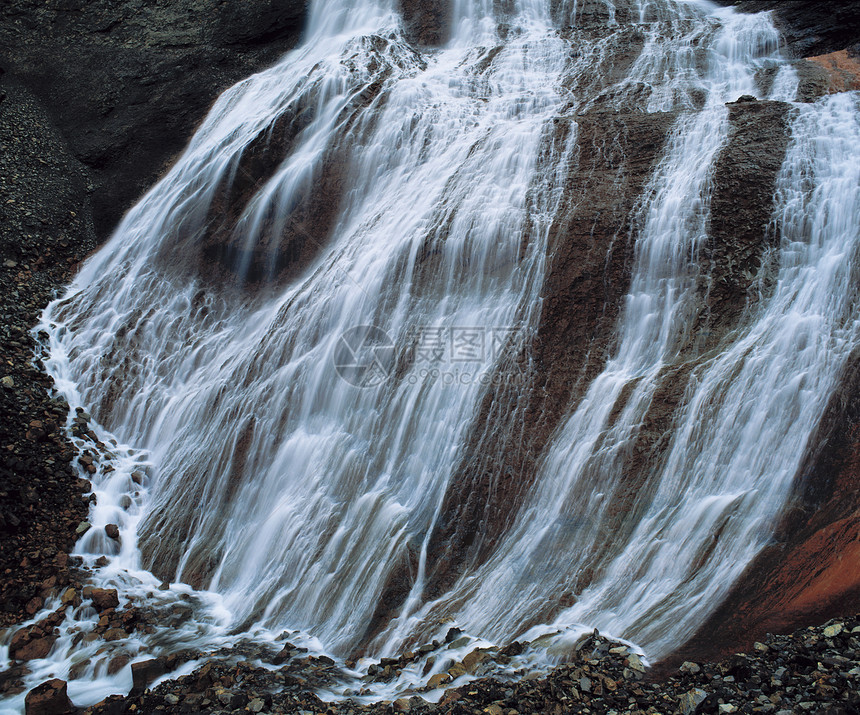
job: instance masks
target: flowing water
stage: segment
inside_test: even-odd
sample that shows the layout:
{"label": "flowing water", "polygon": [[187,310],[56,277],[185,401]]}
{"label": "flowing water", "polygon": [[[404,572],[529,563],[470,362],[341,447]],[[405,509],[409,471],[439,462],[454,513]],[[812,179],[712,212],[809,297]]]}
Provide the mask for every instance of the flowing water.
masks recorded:
{"label": "flowing water", "polygon": [[[629,452],[668,366],[679,360],[696,306],[714,163],[729,134],[725,102],[760,92],[755,76],[765,69],[778,70],[769,98],[792,101],[798,84],[794,71],[778,57],[778,35],[767,15],[745,16],[701,2],[558,3],[518,0],[503,12],[487,1],[455,2],[450,38],[440,49],[417,50],[405,40],[398,12],[383,0],[314,2],[304,44],[271,69],[245,80],[222,95],[172,171],[144,197],[43,318],[50,340],[47,367],[71,404],[90,411],[104,447],[93,483],[98,502],[76,550],[93,570],[93,580],[156,607],[192,603],[194,618],[120,644],[137,661],[183,647],[216,648],[246,633],[266,640],[287,629],[293,641],[344,658],[373,638],[368,655],[381,656],[456,625],[474,637],[500,643],[536,633],[560,633],[559,643],[595,626],[637,643],[650,658],[665,654],[707,617],[770,537],[816,426],[858,339],[852,273],[858,241],[860,123],[856,95],[842,94],[792,109],[792,140],[778,183],[772,231],[779,241],[745,322],[714,354],[696,355],[666,453],[646,476],[641,496],[612,541],[613,502]],[[644,112],[679,112],[661,159],[638,205],[633,275],[610,360],[553,437],[513,525],[484,564],[474,564],[441,599],[426,600],[427,546],[489,382],[517,378],[513,357],[536,330],[551,226],[561,207],[566,175],[576,163],[577,131],[559,132],[554,119],[598,108],[620,110],[633,106]],[[28,683],[75,673],[68,692],[78,705],[131,687],[128,668],[109,676],[96,644],[74,637],[93,625],[96,612],[86,606],[69,615],[51,656],[33,663]],[[405,562],[412,566],[411,587],[396,616],[369,632],[390,575]],[[558,598],[585,569],[596,574],[571,606]],[[622,54],[636,54],[620,77],[610,71]],[[119,524],[121,541],[107,539],[102,526]]]}

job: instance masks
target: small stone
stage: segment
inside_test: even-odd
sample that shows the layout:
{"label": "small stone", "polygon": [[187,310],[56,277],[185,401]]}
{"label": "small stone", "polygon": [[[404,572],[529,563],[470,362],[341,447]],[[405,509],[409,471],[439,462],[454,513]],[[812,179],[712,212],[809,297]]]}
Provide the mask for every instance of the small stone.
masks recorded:
{"label": "small stone", "polygon": [[110,538],[114,540],[119,539],[120,534],[118,526],[115,524],[107,524],[104,528],[106,535]]}
{"label": "small stone", "polygon": [[173,693],[169,693],[164,697],[165,701],[170,705],[177,705],[179,701],[179,697]]}
{"label": "small stone", "polygon": [[592,687],[592,681],[587,677],[583,676],[578,680],[579,688],[584,692],[590,692]]}
{"label": "small stone", "polygon": [[247,704],[247,709],[254,713],[258,713],[262,711],[265,705],[264,701],[259,698],[254,698]]}
{"label": "small stone", "polygon": [[393,706],[394,710],[398,712],[408,712],[411,708],[411,704],[409,698],[401,698],[394,701]]}
{"label": "small stone", "polygon": [[75,532],[77,536],[80,536],[87,532],[91,528],[91,524],[86,521],[82,521],[77,527]]}
{"label": "small stone", "polygon": [[825,628],[823,632],[824,636],[828,638],[831,638],[836,636],[843,632],[845,626],[841,623],[836,623]]}
{"label": "small stone", "polygon": [[698,674],[701,670],[699,665],[693,662],[687,661],[682,663],[679,669],[681,673]]}
{"label": "small stone", "polygon": [[18,266],[17,262],[11,259],[6,259],[4,262],[4,267],[9,268],[14,268]]}
{"label": "small stone", "polygon": [[11,389],[15,387],[15,383],[12,376],[6,376],[0,379],[0,383],[4,388]]}
{"label": "small stone", "polygon": [[760,642],[755,642],[753,646],[756,651],[759,652],[763,653],[768,651],[769,647],[765,644]]}
{"label": "small stone", "polygon": [[68,588],[64,593],[61,598],[61,602],[65,607],[74,603],[77,597],[77,591],[73,588]]}
{"label": "small stone", "polygon": [[610,654],[615,655],[626,656],[629,652],[627,646],[619,646],[608,649]]}
{"label": "small stone", "polygon": [[41,684],[27,694],[25,700],[25,715],[65,715],[74,711],[74,707],[68,697],[66,681],[57,679],[52,679]]}
{"label": "small stone", "polygon": [[628,663],[629,667],[637,671],[645,673],[645,667],[641,660],[639,656],[635,654],[630,654],[628,657]]}
{"label": "small stone", "polygon": [[720,704],[718,708],[719,713],[732,713],[737,712],[738,708],[731,704]]}
{"label": "small stone", "polygon": [[690,715],[695,712],[697,707],[707,698],[707,694],[703,689],[696,688],[681,696],[679,700],[679,712],[685,715]]}
{"label": "small stone", "polygon": [[499,705],[493,704],[492,703],[482,711],[490,715],[503,715],[503,710]]}

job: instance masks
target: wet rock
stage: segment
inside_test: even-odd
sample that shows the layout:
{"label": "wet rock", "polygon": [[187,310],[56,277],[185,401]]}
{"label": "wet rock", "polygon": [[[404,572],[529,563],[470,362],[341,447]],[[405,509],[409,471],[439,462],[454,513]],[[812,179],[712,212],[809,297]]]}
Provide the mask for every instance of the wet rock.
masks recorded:
{"label": "wet rock", "polygon": [[117,608],[119,604],[118,594],[116,589],[109,589],[93,588],[90,594],[93,604],[97,611],[101,612],[108,609]]}
{"label": "wet rock", "polygon": [[12,660],[27,661],[46,657],[50,652],[56,640],[56,635],[53,634],[52,629],[47,632],[39,625],[18,630],[13,636],[9,646],[9,656]]}
{"label": "wet rock", "polygon": [[53,679],[43,683],[30,691],[25,698],[25,715],[63,715],[74,712],[74,707],[68,697],[66,682],[58,679]]}
{"label": "wet rock", "polygon": [[153,659],[136,663],[131,666],[133,686],[132,693],[142,692],[151,682],[168,672],[162,660],[158,659]]}
{"label": "wet rock", "polygon": [[109,524],[105,526],[105,532],[107,536],[111,539],[115,540],[119,539],[120,535],[119,528],[116,524]]}
{"label": "wet rock", "polygon": [[428,685],[431,689],[436,688],[446,682],[450,679],[448,673],[439,673],[430,677],[428,681]]}
{"label": "wet rock", "polygon": [[847,3],[840,0],[819,0],[814,4],[781,0],[716,0],[721,4],[734,6],[744,12],[771,11],[784,39],[790,56],[803,57],[848,49],[856,53],[860,46],[860,10],[855,3]]}

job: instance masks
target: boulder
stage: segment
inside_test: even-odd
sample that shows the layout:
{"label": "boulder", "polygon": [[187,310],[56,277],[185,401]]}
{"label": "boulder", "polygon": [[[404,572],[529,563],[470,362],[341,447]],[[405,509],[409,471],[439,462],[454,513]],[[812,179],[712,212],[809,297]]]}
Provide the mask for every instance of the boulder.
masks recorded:
{"label": "boulder", "polygon": [[74,707],[67,695],[67,682],[57,679],[52,679],[41,684],[27,694],[25,700],[25,715],[65,715],[74,711]]}
{"label": "boulder", "polygon": [[133,684],[132,693],[142,693],[149,684],[166,673],[167,669],[164,663],[159,659],[152,659],[146,661],[135,663],[131,666]]}
{"label": "boulder", "polygon": [[104,589],[94,588],[91,592],[91,597],[93,604],[97,611],[101,612],[105,610],[118,607],[119,603],[118,595],[116,589]]}

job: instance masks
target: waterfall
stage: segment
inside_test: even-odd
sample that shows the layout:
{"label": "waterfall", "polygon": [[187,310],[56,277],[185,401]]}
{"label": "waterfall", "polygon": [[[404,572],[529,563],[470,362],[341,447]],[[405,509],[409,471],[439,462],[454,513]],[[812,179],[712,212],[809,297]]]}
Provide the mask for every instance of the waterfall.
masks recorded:
{"label": "waterfall", "polygon": [[[806,447],[858,341],[853,271],[860,219],[858,99],[846,93],[792,108],[792,141],[780,175],[771,231],[778,241],[742,324],[711,353],[686,350],[703,270],[698,255],[707,242],[712,171],[730,130],[725,103],[759,91],[758,73],[779,69],[768,98],[793,101],[798,77],[779,57],[777,32],[766,14],[747,16],[697,0],[494,3],[462,0],[453,3],[450,38],[438,49],[412,46],[395,7],[384,0],[314,1],[303,45],[275,65],[224,92],[171,171],[130,211],[107,244],[85,264],[66,294],[46,310],[42,327],[51,335],[48,369],[72,405],[88,410],[113,459],[112,471],[98,468],[91,528],[76,546],[99,583],[116,584],[155,601],[193,591],[205,606],[192,626],[137,643],[138,651],[220,642],[217,638],[258,629],[300,633],[326,652],[345,657],[368,643],[374,657],[444,631],[452,622],[474,637],[500,642],[541,633],[559,634],[559,643],[595,626],[635,642],[651,657],[663,656],[701,624],[768,540],[788,499]],[[560,424],[539,463],[537,481],[486,562],[471,565],[441,598],[426,597],[428,542],[492,379],[523,379],[517,363],[539,326],[551,227],[561,207],[567,174],[577,165],[577,115],[632,106],[647,112],[676,112],[678,117],[636,211],[634,270],[608,362]],[[630,514],[616,513],[623,471],[657,392],[679,364],[687,367],[668,447],[645,476]],[[67,670],[96,646],[73,644],[70,634],[35,674]],[[389,578],[404,567],[411,578],[396,614],[375,622]],[[612,74],[618,56],[636,52],[619,77]],[[190,584],[152,595],[160,579]],[[72,698],[103,691],[71,683]],[[119,524],[121,541],[106,538],[105,524]],[[106,677],[94,664],[88,677]]]}
{"label": "waterfall", "polygon": [[[775,522],[789,498],[808,443],[860,337],[855,269],[860,243],[860,168],[850,158],[860,145],[860,106],[855,96],[844,94],[794,109],[793,140],[778,179],[774,227],[781,240],[771,268],[758,277],[766,297],[720,353],[699,363],[690,376],[683,404],[674,421],[670,446],[659,468],[648,476],[643,499],[626,521],[635,525],[624,540],[613,534],[612,506],[622,485],[620,461],[635,436],[666,365],[676,353],[690,280],[683,280],[703,236],[701,216],[691,231],[670,229],[685,215],[679,209],[701,191],[702,181],[693,179],[708,139],[685,126],[687,146],[674,141],[656,181],[672,176],[679,182],[668,191],[657,191],[638,243],[637,267],[621,324],[618,350],[556,437],[543,465],[540,486],[505,542],[485,568],[464,580],[463,588],[473,591],[459,620],[497,638],[511,637],[511,624],[528,622],[529,614],[546,612],[584,569],[599,569],[601,574],[542,630],[556,633],[577,624],[595,626],[636,641],[652,657],[664,656],[688,637],[720,603],[740,574],[771,538]],[[537,579],[530,565],[539,562],[546,565]],[[609,539],[608,556],[596,557]]]}

